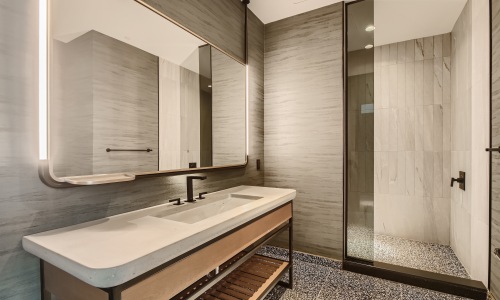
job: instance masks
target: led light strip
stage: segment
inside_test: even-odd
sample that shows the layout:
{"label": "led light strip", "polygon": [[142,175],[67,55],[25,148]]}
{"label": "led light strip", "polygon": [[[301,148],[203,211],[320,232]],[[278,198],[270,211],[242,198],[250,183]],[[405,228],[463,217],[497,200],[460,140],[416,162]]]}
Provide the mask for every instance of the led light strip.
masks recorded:
{"label": "led light strip", "polygon": [[250,154],[249,147],[250,149],[249,142],[249,133],[250,129],[249,124],[249,100],[250,102],[249,95],[249,66],[247,63],[246,68],[246,151],[248,156]]}
{"label": "led light strip", "polygon": [[48,160],[48,125],[47,92],[48,94],[47,85],[47,75],[48,71],[47,64],[47,35],[48,31],[47,14],[47,0],[39,0],[39,160]]}

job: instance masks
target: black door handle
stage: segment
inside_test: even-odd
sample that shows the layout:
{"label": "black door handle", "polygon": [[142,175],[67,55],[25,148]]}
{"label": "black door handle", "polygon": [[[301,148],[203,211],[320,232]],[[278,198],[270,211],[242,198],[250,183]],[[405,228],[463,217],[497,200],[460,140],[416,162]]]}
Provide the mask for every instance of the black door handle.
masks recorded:
{"label": "black door handle", "polygon": [[453,187],[455,182],[459,183],[459,188],[465,191],[466,177],[466,173],[462,171],[459,172],[459,177],[457,178],[451,178],[451,187]]}
{"label": "black door handle", "polygon": [[452,178],[451,181],[451,187],[455,186],[454,185],[454,182],[460,183],[464,183],[466,181],[462,178]]}

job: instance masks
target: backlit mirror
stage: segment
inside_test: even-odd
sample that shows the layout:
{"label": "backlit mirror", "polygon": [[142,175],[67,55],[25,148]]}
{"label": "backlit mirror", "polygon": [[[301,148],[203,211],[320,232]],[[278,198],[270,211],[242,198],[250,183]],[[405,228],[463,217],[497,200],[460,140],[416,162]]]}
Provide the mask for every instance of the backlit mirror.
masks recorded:
{"label": "backlit mirror", "polygon": [[246,164],[246,69],[244,65],[137,2],[132,0],[50,0],[49,5],[49,69],[50,163],[54,176],[62,179],[101,174],[140,174],[187,169],[242,165]]}

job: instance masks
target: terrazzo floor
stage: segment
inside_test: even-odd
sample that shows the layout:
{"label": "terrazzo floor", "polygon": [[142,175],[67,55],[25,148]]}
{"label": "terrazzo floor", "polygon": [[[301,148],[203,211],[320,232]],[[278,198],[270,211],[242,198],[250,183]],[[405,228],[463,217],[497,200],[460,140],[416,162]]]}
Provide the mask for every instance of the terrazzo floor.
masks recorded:
{"label": "terrazzo floor", "polygon": [[455,254],[451,247],[437,244],[415,241],[397,237],[375,234],[368,229],[360,226],[349,226],[348,233],[348,255],[352,257],[362,258],[416,269],[470,279],[470,277],[465,269]]}
{"label": "terrazzo floor", "polygon": [[[268,294],[265,300],[332,300],[337,299],[348,300],[366,300],[373,299],[380,300],[384,299],[391,300],[399,299],[410,300],[428,300],[432,299],[451,300],[468,299],[410,286],[342,270],[341,267],[341,262],[298,252],[294,252],[294,288],[291,290],[278,285]],[[275,247],[267,246],[260,251],[260,254],[284,260],[288,258],[287,250]],[[288,281],[288,276],[285,275],[284,281]]]}

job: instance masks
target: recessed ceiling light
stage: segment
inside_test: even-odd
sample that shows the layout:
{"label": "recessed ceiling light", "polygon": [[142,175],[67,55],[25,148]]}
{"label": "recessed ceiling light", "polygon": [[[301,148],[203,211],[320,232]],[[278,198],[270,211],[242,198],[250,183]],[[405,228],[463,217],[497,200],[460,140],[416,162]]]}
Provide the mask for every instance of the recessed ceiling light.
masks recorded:
{"label": "recessed ceiling light", "polygon": [[374,46],[375,45],[369,44],[365,46],[365,49],[372,49]]}
{"label": "recessed ceiling light", "polygon": [[370,32],[374,31],[376,29],[374,25],[370,25],[366,27],[365,30],[365,31]]}
{"label": "recessed ceiling light", "polygon": [[212,88],[212,85],[208,85],[208,88]]}

